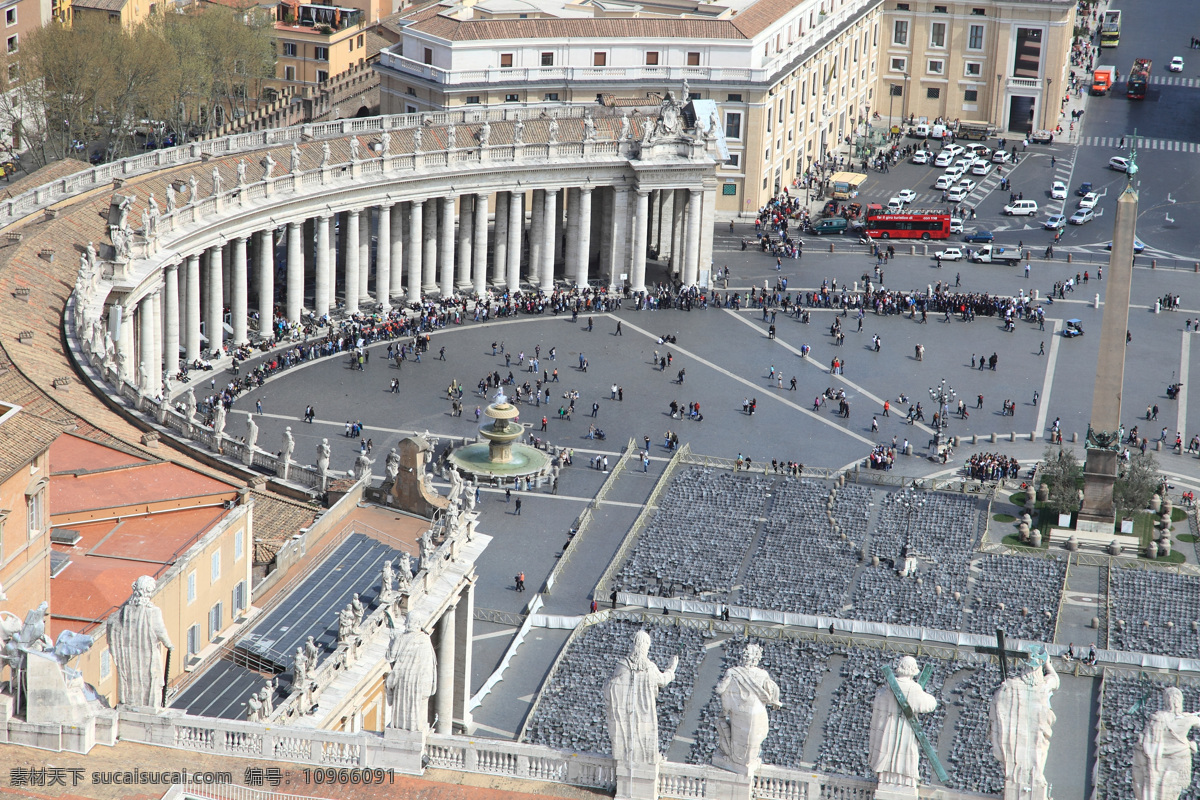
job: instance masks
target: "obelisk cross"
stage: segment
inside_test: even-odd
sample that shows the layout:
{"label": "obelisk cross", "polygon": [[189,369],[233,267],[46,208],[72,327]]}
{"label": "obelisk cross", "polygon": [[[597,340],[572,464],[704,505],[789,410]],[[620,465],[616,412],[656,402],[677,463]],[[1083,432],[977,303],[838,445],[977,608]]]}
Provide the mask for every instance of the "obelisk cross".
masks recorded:
{"label": "obelisk cross", "polygon": [[1000,676],[1001,683],[1008,678],[1008,658],[1021,659],[1027,658],[1028,654],[1023,651],[1006,649],[1005,640],[1005,633],[1003,629],[997,628],[995,633],[996,637],[996,647],[975,646],[974,650],[979,653],[997,655],[999,660]]}
{"label": "obelisk cross", "polygon": [[[939,781],[944,784],[948,781],[948,776],[925,732],[916,714],[912,711],[891,667],[885,665],[884,670],[888,684],[905,718],[912,729],[922,751],[929,761]],[[924,689],[931,675],[931,668],[927,665],[915,681]]]}

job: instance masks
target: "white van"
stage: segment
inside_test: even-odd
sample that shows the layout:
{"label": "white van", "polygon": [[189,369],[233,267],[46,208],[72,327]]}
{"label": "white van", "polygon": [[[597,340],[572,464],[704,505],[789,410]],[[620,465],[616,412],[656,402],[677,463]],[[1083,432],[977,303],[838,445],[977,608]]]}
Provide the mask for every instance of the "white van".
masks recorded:
{"label": "white van", "polygon": [[1029,200],[1019,200],[1003,207],[1003,213],[1010,216],[1015,216],[1019,215],[1032,216],[1037,215],[1038,211],[1038,205],[1035,201]]}
{"label": "white van", "polygon": [[896,214],[904,211],[904,202],[898,197],[892,197],[888,200],[887,207],[888,213]]}
{"label": "white van", "polygon": [[929,135],[931,138],[940,139],[946,138],[950,132],[948,128],[944,125],[934,124],[930,129]]}

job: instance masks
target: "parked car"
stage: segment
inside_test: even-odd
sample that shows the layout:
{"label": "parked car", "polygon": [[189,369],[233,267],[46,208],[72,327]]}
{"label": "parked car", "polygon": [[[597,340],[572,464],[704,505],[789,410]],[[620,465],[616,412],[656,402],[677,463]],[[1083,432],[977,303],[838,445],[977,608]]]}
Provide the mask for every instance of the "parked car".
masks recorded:
{"label": "parked car", "polygon": [[1071,225],[1082,225],[1093,220],[1094,218],[1094,213],[1092,209],[1079,209],[1068,220]]}
{"label": "parked car", "polygon": [[908,189],[902,189],[896,193],[896,197],[904,204],[908,204],[916,200],[917,194],[914,190]]}
{"label": "parked car", "polygon": [[990,243],[994,240],[994,236],[992,232],[985,230],[978,230],[970,234],[964,235],[964,242],[973,243]]}
{"label": "parked car", "polygon": [[952,234],[961,234],[963,231],[963,219],[956,217],[951,217],[949,232]]}
{"label": "parked car", "polygon": [[947,199],[951,202],[960,202],[964,200],[971,190],[968,186],[962,183],[959,183],[950,188],[947,193]]}
{"label": "parked car", "polygon": [[966,148],[960,145],[952,143],[943,147],[942,152],[949,153],[954,156],[964,153]]}
{"label": "parked car", "polygon": [[1099,196],[1094,192],[1089,192],[1080,199],[1078,203],[1079,208],[1088,209],[1093,209],[1098,202]]}
{"label": "parked car", "polygon": [[1005,215],[1014,216],[1020,215],[1025,216],[1035,216],[1038,212],[1038,206],[1036,202],[1031,200],[1018,200],[1003,207],[1003,212]]}
{"label": "parked car", "polygon": [[948,247],[943,250],[939,251],[935,254],[935,258],[947,261],[959,261],[965,259],[965,253],[960,247]]}
{"label": "parked car", "polygon": [[993,168],[992,163],[980,159],[975,162],[971,169],[971,174],[978,176],[987,176]]}
{"label": "parked car", "polygon": [[932,155],[929,151],[921,150],[917,150],[913,155],[910,163],[923,165],[930,163],[933,159]]}
{"label": "parked car", "polygon": [[966,151],[975,155],[976,157],[985,159],[990,158],[992,151],[989,147],[981,143],[973,143],[966,145]]}
{"label": "parked car", "polygon": [[1184,68],[1184,59],[1180,56],[1174,56],[1168,64],[1168,70],[1175,73],[1182,72]]}
{"label": "parked car", "polygon": [[1065,183],[1061,181],[1054,181],[1051,190],[1051,198],[1057,200],[1065,200],[1067,195],[1067,187]]}
{"label": "parked car", "polygon": [[1081,197],[1087,194],[1092,191],[1093,184],[1089,181],[1081,183],[1080,188],[1076,191],[1076,195]]}
{"label": "parked car", "polygon": [[[1134,248],[1133,250],[1135,254],[1141,254],[1146,249],[1146,245],[1135,237]],[[1113,242],[1111,240],[1105,244],[1105,249],[1111,251]]]}
{"label": "parked car", "polygon": [[1004,150],[997,150],[992,155],[992,160],[994,163],[1005,164],[1010,161],[1011,157],[1008,151]]}
{"label": "parked car", "polygon": [[1073,338],[1084,335],[1083,324],[1080,319],[1070,319],[1065,322],[1065,326],[1063,332],[1063,336],[1067,338]]}
{"label": "parked car", "polygon": [[1054,136],[1053,132],[1046,130],[1035,130],[1030,136],[1030,141],[1036,144],[1053,144]]}
{"label": "parked car", "polygon": [[1113,157],[1109,159],[1108,166],[1112,169],[1121,172],[1127,172],[1130,164],[1129,159],[1124,157]]}
{"label": "parked car", "polygon": [[937,155],[933,163],[938,167],[946,167],[952,164],[954,159],[954,154],[944,151],[943,151]]}
{"label": "parked car", "polygon": [[1056,230],[1064,228],[1067,217],[1062,214],[1056,214],[1048,217],[1044,225],[1045,229],[1050,230]]}

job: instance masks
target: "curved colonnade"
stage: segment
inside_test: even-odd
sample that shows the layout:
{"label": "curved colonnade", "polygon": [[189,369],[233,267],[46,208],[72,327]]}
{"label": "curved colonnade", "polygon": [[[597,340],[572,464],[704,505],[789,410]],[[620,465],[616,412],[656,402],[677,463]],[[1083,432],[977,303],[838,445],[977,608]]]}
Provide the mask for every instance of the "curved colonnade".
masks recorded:
{"label": "curved colonnade", "polygon": [[181,364],[224,351],[210,333],[216,331],[226,350],[245,344],[257,326],[257,339],[273,339],[270,324],[296,326],[310,314],[318,321],[335,312],[385,311],[428,298],[551,290],[557,282],[637,292],[645,290],[645,256],[651,235],[670,239],[683,283],[697,283],[700,263],[710,264],[716,182],[713,135],[685,128],[677,106],[668,100],[657,113],[591,117],[591,109],[564,106],[525,122],[511,110],[495,109],[360,119],[260,132],[182,148],[191,151],[191,169],[177,164],[127,186],[117,178],[105,221],[78,227],[84,250],[68,317],[84,359],[121,393],[153,399]]}

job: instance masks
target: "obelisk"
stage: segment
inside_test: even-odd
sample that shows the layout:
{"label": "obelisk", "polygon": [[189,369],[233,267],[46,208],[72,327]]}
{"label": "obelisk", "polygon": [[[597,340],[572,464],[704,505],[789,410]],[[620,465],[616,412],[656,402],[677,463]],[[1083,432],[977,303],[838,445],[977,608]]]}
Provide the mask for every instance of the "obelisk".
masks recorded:
{"label": "obelisk", "polygon": [[1136,171],[1136,154],[1132,153],[1128,172],[1129,182],[1118,198],[1108,274],[1091,415],[1085,442],[1084,499],[1078,518],[1078,530],[1112,534],[1115,530],[1115,509],[1113,499],[1113,488],[1117,474],[1120,446],[1121,408],[1128,327],[1138,196],[1132,182]]}

